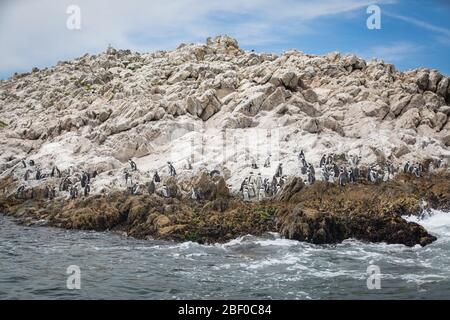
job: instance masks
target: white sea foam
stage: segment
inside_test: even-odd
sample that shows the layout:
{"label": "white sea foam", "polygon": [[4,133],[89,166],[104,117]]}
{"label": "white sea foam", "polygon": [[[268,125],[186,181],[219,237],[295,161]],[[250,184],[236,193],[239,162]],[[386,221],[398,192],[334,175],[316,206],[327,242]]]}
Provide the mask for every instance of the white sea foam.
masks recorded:
{"label": "white sea foam", "polygon": [[431,233],[435,234],[439,236],[450,237],[450,213],[442,211],[436,210],[431,210],[429,214],[425,214],[423,217],[411,216],[403,217],[408,221],[417,223],[421,225]]}

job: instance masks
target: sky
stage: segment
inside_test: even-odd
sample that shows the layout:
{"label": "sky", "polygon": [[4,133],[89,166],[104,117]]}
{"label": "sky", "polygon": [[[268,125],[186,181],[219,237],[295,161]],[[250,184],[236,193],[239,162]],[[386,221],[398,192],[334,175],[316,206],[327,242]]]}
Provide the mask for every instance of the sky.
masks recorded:
{"label": "sky", "polygon": [[[109,44],[116,48],[142,52],[174,49],[181,43],[199,42],[204,43],[207,37],[225,34],[237,39],[242,49],[281,54],[285,50],[294,49],[310,54],[325,54],[329,52],[354,53],[366,59],[378,58],[393,64],[400,70],[405,70],[423,67],[439,70],[450,77],[450,0],[297,0],[76,0],[0,0],[0,79],[6,79],[16,72],[28,72],[34,67],[51,67],[59,61],[74,59],[87,53],[96,54],[105,51]],[[366,21],[372,15],[366,11],[369,6],[376,4],[380,9],[381,29],[368,29]],[[74,11],[67,12],[74,4],[79,10],[79,20],[74,20]],[[79,21],[79,29],[67,28],[68,21]]]}

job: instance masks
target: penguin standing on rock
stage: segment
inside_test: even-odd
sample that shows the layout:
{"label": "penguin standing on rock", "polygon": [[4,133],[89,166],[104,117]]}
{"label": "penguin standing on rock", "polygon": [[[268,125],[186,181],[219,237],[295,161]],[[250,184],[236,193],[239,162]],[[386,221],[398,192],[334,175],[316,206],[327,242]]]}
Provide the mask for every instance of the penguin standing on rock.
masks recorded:
{"label": "penguin standing on rock", "polygon": [[282,175],[282,163],[280,162],[275,173],[276,178],[277,177],[281,177]]}
{"label": "penguin standing on rock", "polygon": [[82,171],[81,178],[81,188],[84,188],[86,186],[87,182],[86,175],[84,171]]}
{"label": "penguin standing on rock", "polygon": [[125,184],[128,184],[128,179],[132,177],[131,176],[128,172],[129,171],[125,171],[124,175],[125,179]]}
{"label": "penguin standing on rock", "polygon": [[300,161],[305,160],[305,156],[303,150],[301,150],[299,155],[298,158]]}
{"label": "penguin standing on rock", "polygon": [[335,183],[335,172],[334,170],[330,170],[329,175],[329,182],[331,183]]}
{"label": "penguin standing on rock", "polygon": [[274,176],[271,183],[271,194],[274,195],[277,193],[277,188],[278,182],[276,176]]}
{"label": "penguin standing on rock", "polygon": [[344,168],[341,168],[340,171],[338,179],[339,183],[339,184],[341,187],[345,186],[346,182],[346,176]]}
{"label": "penguin standing on rock", "polygon": [[162,195],[166,198],[170,198],[171,194],[170,196],[170,191],[168,187],[164,184],[162,188]]}
{"label": "penguin standing on rock", "polygon": [[245,185],[242,192],[243,196],[243,200],[246,201],[250,201],[249,192],[247,185],[246,187]]}
{"label": "penguin standing on rock", "polygon": [[195,188],[192,188],[191,195],[191,199],[194,200],[198,200],[198,196],[196,190],[195,192]]}
{"label": "penguin standing on rock", "polygon": [[332,153],[330,153],[327,158],[327,160],[326,164],[329,165],[333,164],[334,160],[334,154]]}
{"label": "penguin standing on rock", "polygon": [[325,166],[322,166],[321,169],[321,175],[322,181],[328,181],[329,179],[329,175],[327,170]]}
{"label": "penguin standing on rock", "polygon": [[260,201],[264,200],[265,196],[266,198],[265,191],[265,190],[263,186],[261,186],[261,188],[259,190],[258,196],[258,200]]}
{"label": "penguin standing on rock", "polygon": [[149,194],[154,194],[156,189],[156,188],[155,184],[153,180],[152,179],[148,185],[148,188],[147,189]]}
{"label": "penguin standing on rock", "polygon": [[349,179],[350,183],[355,183],[356,181],[355,170],[352,166],[352,168],[350,168],[349,173]]}
{"label": "penguin standing on rock", "polygon": [[157,171],[155,171],[155,173],[153,177],[153,181],[157,183],[159,183],[161,181],[160,176],[159,176]]}
{"label": "penguin standing on rock", "polygon": [[405,172],[403,173],[408,173],[410,169],[410,161],[408,160],[404,166],[403,170]]}
{"label": "penguin standing on rock", "polygon": [[369,182],[376,183],[377,179],[377,174],[373,167],[370,167],[368,173]]}
{"label": "penguin standing on rock", "polygon": [[41,171],[39,167],[36,172],[35,178],[36,180],[40,180],[41,178]]}
{"label": "penguin standing on rock", "polygon": [[87,197],[89,196],[90,190],[90,185],[88,184],[86,184],[84,188],[84,196]]}
{"label": "penguin standing on rock", "polygon": [[248,178],[246,177],[241,184],[240,188],[239,192],[240,191],[242,192],[244,187],[248,184]]}
{"label": "penguin standing on rock", "polygon": [[24,179],[26,182],[29,178],[32,171],[29,169],[28,168],[24,175]]}
{"label": "penguin standing on rock", "polygon": [[23,159],[22,158],[21,162],[23,166],[23,168],[27,168],[25,167],[27,166],[25,160]]}
{"label": "penguin standing on rock", "polygon": [[324,154],[321,159],[320,162],[319,167],[322,168],[326,163],[326,154]]}
{"label": "penguin standing on rock", "polygon": [[137,166],[135,162],[131,159],[129,159],[129,163],[132,171],[137,171]]}
{"label": "penguin standing on rock", "polygon": [[136,181],[133,185],[131,190],[133,195],[135,195],[139,193],[140,187],[139,183],[137,182]]}
{"label": "penguin standing on rock", "polygon": [[175,169],[171,162],[167,162],[169,169],[169,175],[173,177],[173,176],[177,176],[175,175],[177,174]]}

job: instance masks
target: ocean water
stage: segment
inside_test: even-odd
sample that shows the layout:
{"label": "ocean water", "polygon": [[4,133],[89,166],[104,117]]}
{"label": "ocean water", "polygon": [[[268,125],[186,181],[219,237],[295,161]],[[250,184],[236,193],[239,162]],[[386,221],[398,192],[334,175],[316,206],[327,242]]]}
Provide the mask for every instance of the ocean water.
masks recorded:
{"label": "ocean water", "polygon": [[[207,245],[137,240],[109,232],[89,232],[33,226],[29,227],[17,225],[12,218],[0,216],[0,299],[450,299],[450,213],[435,211],[424,219],[408,218],[423,225],[439,239],[425,248],[418,246],[411,248],[401,245],[374,244],[351,240],[335,245],[316,245],[283,239],[276,234],[268,234],[263,237],[245,236],[225,244]],[[68,276],[66,268],[74,264],[80,268],[80,289],[69,290],[66,284]],[[368,276],[367,268],[372,265],[379,267],[379,289],[367,289]]]}

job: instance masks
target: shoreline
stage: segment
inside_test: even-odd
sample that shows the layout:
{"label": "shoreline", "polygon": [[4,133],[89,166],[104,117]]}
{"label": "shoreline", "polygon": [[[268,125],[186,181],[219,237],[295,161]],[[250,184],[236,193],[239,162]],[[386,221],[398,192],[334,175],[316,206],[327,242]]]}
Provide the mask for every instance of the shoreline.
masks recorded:
{"label": "shoreline", "polygon": [[[420,245],[425,246],[435,241],[436,237],[432,236],[421,226],[416,223],[404,220],[401,216],[416,215],[429,208],[444,210],[450,209],[450,177],[448,173],[443,172],[418,178],[406,174],[400,174],[392,181],[373,184],[362,181],[342,187],[334,184],[319,182],[307,187],[300,178],[291,177],[277,196],[261,202],[246,202],[233,195],[216,193],[210,200],[194,200],[182,198],[164,198],[157,195],[130,195],[123,191],[116,191],[107,195],[96,195],[71,200],[58,198],[52,200],[40,199],[18,199],[14,196],[0,197],[0,213],[20,219],[18,223],[31,224],[36,221],[45,220],[47,226],[69,229],[104,231],[117,231],[138,239],[168,240],[178,242],[190,241],[202,244],[223,243],[247,234],[258,236],[268,232],[277,232],[284,238],[317,244],[338,243],[350,238],[371,242],[399,243],[408,246]],[[1,184],[5,187],[6,183],[4,179]]]}

